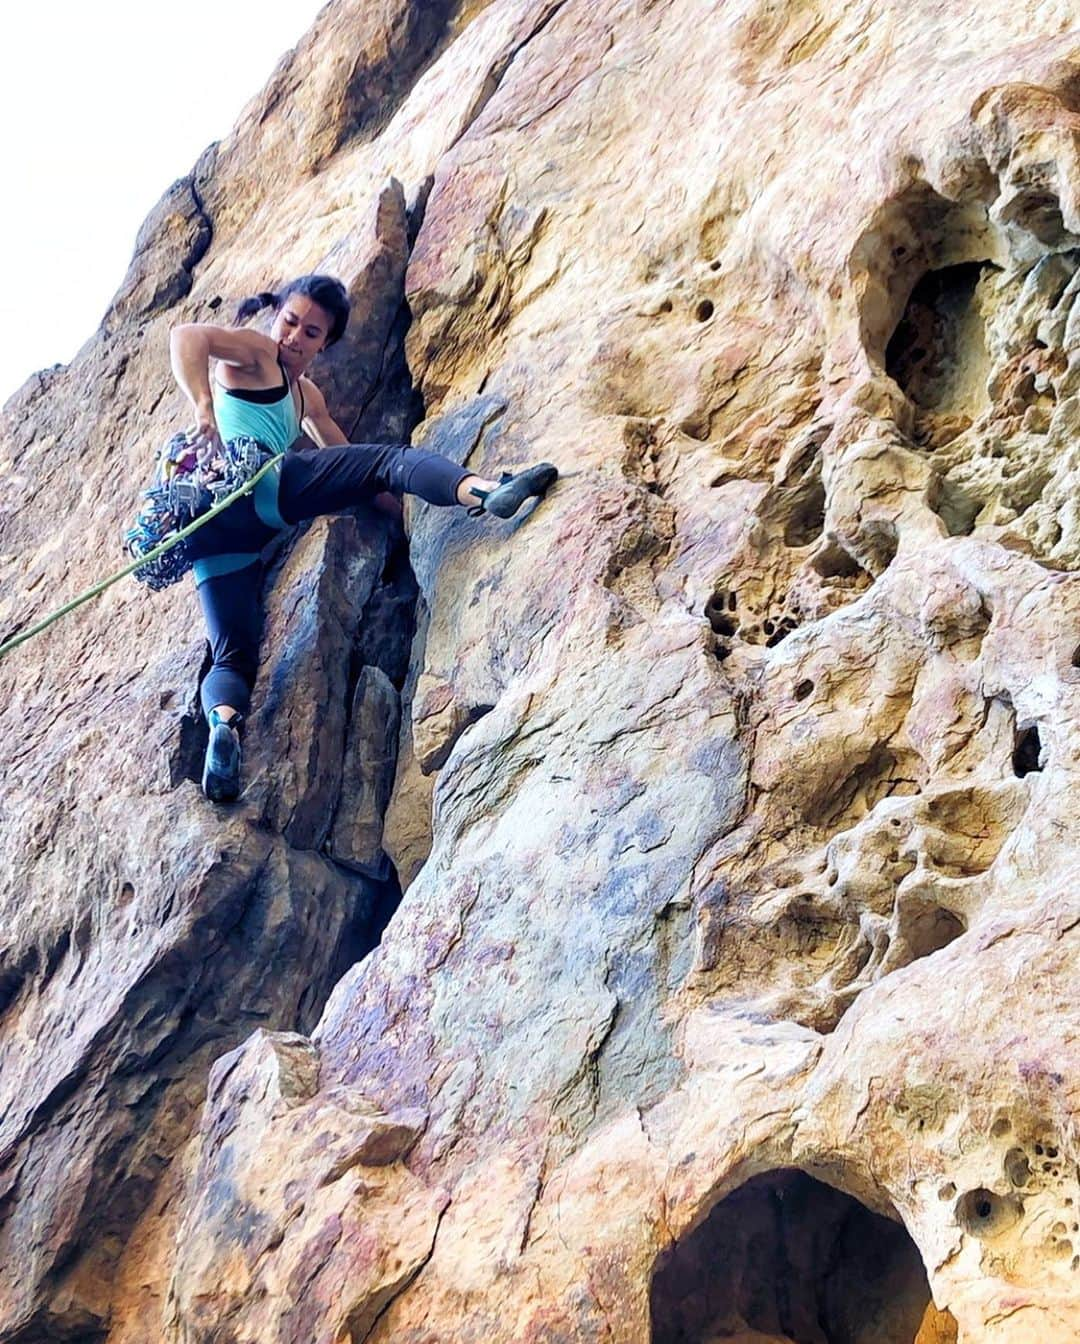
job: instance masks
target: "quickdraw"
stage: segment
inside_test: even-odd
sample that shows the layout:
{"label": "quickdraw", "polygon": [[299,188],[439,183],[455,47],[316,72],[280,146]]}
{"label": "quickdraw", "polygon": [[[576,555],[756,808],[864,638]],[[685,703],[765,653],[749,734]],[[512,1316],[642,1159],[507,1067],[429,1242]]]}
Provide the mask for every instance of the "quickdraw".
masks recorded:
{"label": "quickdraw", "polygon": [[[173,435],[157,454],[153,483],[142,493],[143,505],[132,526],[122,536],[126,552],[137,561],[173,539],[197,519],[250,482],[275,455],[258,441],[244,435],[227,441],[220,450],[200,453],[184,432]],[[179,538],[168,550],[134,569],[132,576],[156,592],[177,583],[194,563],[187,541]]]}

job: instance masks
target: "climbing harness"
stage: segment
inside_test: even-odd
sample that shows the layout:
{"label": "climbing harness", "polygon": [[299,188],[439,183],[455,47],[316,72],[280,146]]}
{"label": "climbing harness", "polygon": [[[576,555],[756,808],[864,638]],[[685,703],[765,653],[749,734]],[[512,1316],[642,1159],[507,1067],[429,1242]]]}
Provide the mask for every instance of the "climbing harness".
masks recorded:
{"label": "climbing harness", "polygon": [[[142,550],[130,564],[89,588],[28,629],[0,644],[0,659],[74,609],[97,596],[128,575],[145,568],[152,567],[172,550],[182,545],[190,535],[223,512],[237,500],[253,491],[259,481],[274,468],[279,459],[271,454],[257,470],[230,493],[178,530],[162,531],[163,540],[149,551]],[[136,554],[137,546],[128,540],[139,525],[125,533],[125,542],[131,554]],[[153,524],[148,523],[145,535],[149,539]],[[160,487],[156,484],[143,494],[148,495]],[[255,444],[263,452],[269,452],[261,444]],[[213,494],[208,483],[205,487],[213,499]],[[177,495],[177,504],[182,503],[182,496]],[[235,445],[242,441],[238,439],[229,441]],[[180,521],[173,515],[173,524]],[[160,462],[166,450],[159,455]]]}
{"label": "climbing harness", "polygon": [[[179,537],[182,530],[252,479],[275,455],[257,440],[243,435],[225,442],[221,451],[199,452],[186,433],[177,433],[157,453],[153,484],[141,494],[145,502],[132,527],[124,533],[124,547],[133,558],[145,562],[133,571],[133,577],[157,592],[179,581],[194,562],[187,542]],[[169,540],[175,543],[155,560],[148,559],[150,553]]]}

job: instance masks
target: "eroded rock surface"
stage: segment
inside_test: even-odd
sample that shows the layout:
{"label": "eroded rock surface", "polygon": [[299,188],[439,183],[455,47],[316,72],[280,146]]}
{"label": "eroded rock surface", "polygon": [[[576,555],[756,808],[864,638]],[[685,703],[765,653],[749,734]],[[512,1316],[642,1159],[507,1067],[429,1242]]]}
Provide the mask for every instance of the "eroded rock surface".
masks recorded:
{"label": "eroded rock surface", "polygon": [[[389,527],[366,515],[314,523],[273,561],[244,799],[224,814],[198,797],[194,690],[203,650],[192,592],[111,595],[1,663],[0,1339],[356,1344],[748,1341],[1049,1344],[1080,1339],[1077,902],[1080,333],[1080,42],[1068,4],[721,4],[692,0],[502,0],[441,6],[336,0],[237,123],[152,213],[105,325],[69,367],[33,378],[6,407],[0,451],[0,629],[9,634],[106,569],[152,446],[178,413],[165,362],[166,329],[296,272],[339,272],[358,300],[355,326],[320,376],[334,411],[355,437],[406,433],[485,473],[549,458],[565,475],[545,501],[508,524],[410,505],[408,573]],[[364,952],[400,881],[405,893],[376,950]]]}

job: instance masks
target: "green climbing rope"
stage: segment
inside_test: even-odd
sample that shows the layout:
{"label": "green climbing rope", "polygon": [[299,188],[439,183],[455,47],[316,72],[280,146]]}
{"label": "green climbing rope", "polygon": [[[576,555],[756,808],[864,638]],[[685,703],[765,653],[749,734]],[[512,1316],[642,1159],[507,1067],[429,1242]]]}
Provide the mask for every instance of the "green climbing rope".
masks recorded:
{"label": "green climbing rope", "polygon": [[239,488],[183,529],[151,551],[85,591],[27,630],[0,645],[0,659],[47,628],[69,612],[104,592],[111,586],[143,565],[151,562],[164,554],[227,508],[238,499],[251,492],[257,483],[278,461],[278,455],[271,458]]}

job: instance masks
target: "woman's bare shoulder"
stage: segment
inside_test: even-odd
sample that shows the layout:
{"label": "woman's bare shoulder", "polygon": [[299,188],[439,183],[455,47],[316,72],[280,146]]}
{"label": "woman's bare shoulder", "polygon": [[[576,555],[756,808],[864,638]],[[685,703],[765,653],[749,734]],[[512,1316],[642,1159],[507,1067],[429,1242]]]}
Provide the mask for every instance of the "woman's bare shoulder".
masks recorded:
{"label": "woman's bare shoulder", "polygon": [[298,381],[304,397],[304,403],[308,413],[317,413],[326,409],[325,398],[316,384],[306,375],[302,375]]}

